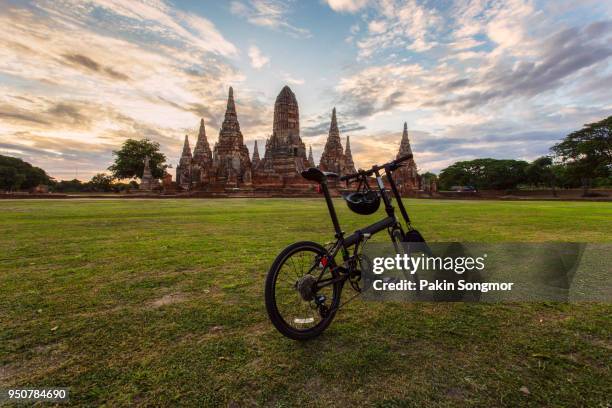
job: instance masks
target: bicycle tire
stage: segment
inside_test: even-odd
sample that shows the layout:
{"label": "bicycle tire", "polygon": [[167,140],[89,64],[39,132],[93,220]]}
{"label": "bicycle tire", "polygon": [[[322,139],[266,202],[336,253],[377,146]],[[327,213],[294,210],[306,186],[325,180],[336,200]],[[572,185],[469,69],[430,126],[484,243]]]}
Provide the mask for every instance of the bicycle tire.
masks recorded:
{"label": "bicycle tire", "polygon": [[[318,243],[307,241],[301,241],[288,246],[278,255],[269,270],[266,278],[265,287],[265,299],[266,309],[271,322],[280,333],[289,338],[295,340],[308,340],[319,336],[331,323],[335,316],[336,310],[340,302],[342,287],[342,283],[337,282],[332,285],[333,289],[333,296],[328,315],[322,319],[319,323],[314,326],[304,330],[299,330],[289,325],[279,311],[276,300],[276,284],[279,273],[287,261],[293,255],[303,251],[309,251],[317,255],[323,255],[327,254],[327,250]],[[338,275],[333,269],[334,265],[330,265],[329,269],[333,279]],[[295,296],[299,296],[297,292]]]}

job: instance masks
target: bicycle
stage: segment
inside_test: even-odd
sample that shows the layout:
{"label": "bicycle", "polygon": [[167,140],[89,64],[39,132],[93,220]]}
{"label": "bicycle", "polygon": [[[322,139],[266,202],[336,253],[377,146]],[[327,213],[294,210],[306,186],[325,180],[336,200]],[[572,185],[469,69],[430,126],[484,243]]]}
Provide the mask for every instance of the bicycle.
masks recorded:
{"label": "bicycle", "polygon": [[[401,242],[425,242],[420,233],[412,227],[392,173],[401,167],[401,163],[413,157],[411,153],[383,165],[375,165],[369,170],[360,170],[356,173],[340,177],[347,185],[357,183],[357,191],[346,196],[347,203],[352,210],[361,214],[370,214],[376,212],[382,199],[387,217],[348,236],[341,229],[328,186],[328,179],[339,178],[336,173],[326,172],[313,168],[302,171],[301,175],[306,179],[317,183],[324,196],[335,232],[334,241],[326,247],[314,242],[306,241],[297,242],[285,248],[276,258],[267,275],[265,286],[265,302],[268,315],[272,323],[281,334],[295,340],[307,340],[320,335],[331,323],[338,309],[361,293],[360,283],[361,273],[359,268],[362,260],[361,251],[366,242],[376,233],[387,230],[396,250],[400,252]],[[395,211],[381,175],[383,171],[407,227],[406,232],[395,215]],[[346,282],[358,293],[340,305],[341,295]],[[371,189],[368,183],[375,175],[376,189]],[[340,252],[342,256],[342,263],[336,262],[336,257]]]}

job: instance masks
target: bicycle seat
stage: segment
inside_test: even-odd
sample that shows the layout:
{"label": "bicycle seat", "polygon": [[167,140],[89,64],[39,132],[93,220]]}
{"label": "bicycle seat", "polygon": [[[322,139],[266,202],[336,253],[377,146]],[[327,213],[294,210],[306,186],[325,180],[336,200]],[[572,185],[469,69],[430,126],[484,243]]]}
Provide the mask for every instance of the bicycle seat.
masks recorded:
{"label": "bicycle seat", "polygon": [[310,181],[315,181],[313,182],[321,183],[328,178],[335,178],[339,177],[338,174],[331,172],[324,172],[316,168],[312,167],[308,169],[301,172],[302,177]]}

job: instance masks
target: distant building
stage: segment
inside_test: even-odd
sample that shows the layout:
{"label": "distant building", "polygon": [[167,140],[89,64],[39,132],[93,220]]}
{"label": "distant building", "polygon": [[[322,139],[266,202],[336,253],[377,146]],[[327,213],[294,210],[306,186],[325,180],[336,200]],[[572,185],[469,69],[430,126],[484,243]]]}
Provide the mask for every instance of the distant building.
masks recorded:
{"label": "distant building", "polygon": [[238,188],[251,185],[251,163],[248,148],[244,145],[243,136],[240,129],[234,100],[232,87],[230,87],[225,115],[221,128],[218,141],[214,146],[212,168],[212,184],[222,187]]}
{"label": "distant building", "polygon": [[254,169],[257,177],[263,178],[276,177],[292,179],[299,175],[301,169],[315,166],[309,162],[306,155],[306,148],[300,136],[299,119],[299,108],[295,95],[288,86],[285,86],[278,95],[275,102],[273,121],[273,128],[271,136],[266,140],[264,157],[258,163]]}
{"label": "distant building", "polygon": [[191,184],[197,187],[210,184],[214,178],[211,170],[213,162],[213,156],[207,139],[204,119],[201,119],[198,135],[191,162]]}
{"label": "distant building", "polygon": [[[420,183],[420,178],[418,174],[417,167],[414,158],[412,158],[403,163],[403,165],[394,174],[394,179],[396,182],[401,193],[405,193],[411,191],[418,190],[421,188]],[[399,150],[396,159],[413,153],[411,147],[408,134],[407,123],[405,122]]]}
{"label": "distant building", "polygon": [[192,176],[192,155],[189,143],[188,137],[189,136],[185,135],[184,143],[183,147],[182,154],[179,160],[179,163],[176,169],[176,182],[178,186],[184,189],[188,190],[191,188]]}
{"label": "distant building", "polygon": [[349,138],[347,137],[346,150],[343,149],[340,137],[336,114],[336,108],[333,107],[330,127],[325,147],[320,160],[319,166],[320,170],[334,172],[340,175],[352,174],[356,171],[352,157]]}

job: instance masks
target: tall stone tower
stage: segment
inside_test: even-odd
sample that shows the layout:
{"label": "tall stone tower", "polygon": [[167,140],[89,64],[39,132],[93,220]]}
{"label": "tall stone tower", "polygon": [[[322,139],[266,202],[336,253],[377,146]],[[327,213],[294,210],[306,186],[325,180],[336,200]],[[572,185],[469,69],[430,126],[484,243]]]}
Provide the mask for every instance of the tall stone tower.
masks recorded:
{"label": "tall stone tower", "polygon": [[272,134],[266,143],[263,165],[260,165],[260,175],[266,176],[275,175],[286,177],[295,177],[299,176],[299,169],[307,166],[306,148],[300,137],[299,122],[299,108],[295,95],[288,86],[284,86],[278,95],[275,102],[273,121],[273,129]]}
{"label": "tall stone tower", "polygon": [[[398,169],[394,174],[398,187],[402,193],[417,190],[420,188],[420,177],[419,177],[416,164],[413,158],[403,163],[403,166]],[[405,121],[400,146],[396,158],[399,158],[408,154],[412,154],[412,151],[408,133],[407,124]]]}
{"label": "tall stone tower", "polygon": [[255,140],[254,145],[254,149],[252,158],[251,163],[252,161],[252,168],[254,169],[259,165],[260,159],[258,148],[257,140]]}
{"label": "tall stone tower", "polygon": [[180,159],[179,164],[176,169],[176,181],[179,186],[184,189],[191,189],[192,160],[192,155],[189,143],[188,137],[189,136],[185,135],[184,144],[182,154]]}
{"label": "tall stone tower", "polygon": [[210,183],[211,174],[213,162],[212,153],[207,139],[204,121],[204,119],[201,119],[198,135],[195,147],[193,151],[192,166],[192,182],[202,184],[204,185]]}
{"label": "tall stone tower", "polygon": [[251,164],[248,149],[244,143],[237,116],[232,87],[230,87],[225,115],[219,134],[219,139],[214,148],[214,155],[213,160],[216,177],[216,181],[221,184],[225,184],[231,187],[237,187],[251,184]]}
{"label": "tall stone tower", "polygon": [[407,126],[407,122],[404,122],[404,126],[399,150],[396,158],[409,154],[412,154],[412,151],[409,139],[408,131]]}
{"label": "tall stone tower", "polygon": [[309,151],[308,158],[309,166],[311,167],[315,167],[315,164],[313,155],[312,150],[312,146],[309,146]]}
{"label": "tall stone tower", "polygon": [[350,146],[350,140],[349,136],[346,137],[345,156],[345,171],[349,174],[355,173],[356,171],[354,163]]}
{"label": "tall stone tower", "polygon": [[336,116],[335,106],[332,111],[332,117],[328,136],[325,147],[320,160],[319,167],[322,171],[328,171],[337,173],[341,175],[349,174],[354,172],[354,163],[351,167],[347,166],[347,158],[342,146]]}

